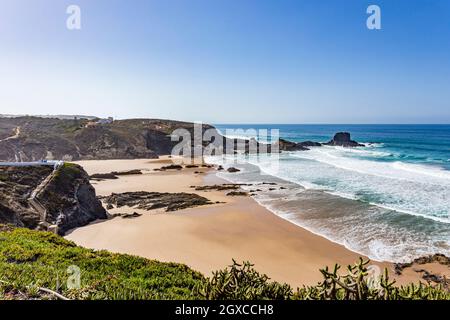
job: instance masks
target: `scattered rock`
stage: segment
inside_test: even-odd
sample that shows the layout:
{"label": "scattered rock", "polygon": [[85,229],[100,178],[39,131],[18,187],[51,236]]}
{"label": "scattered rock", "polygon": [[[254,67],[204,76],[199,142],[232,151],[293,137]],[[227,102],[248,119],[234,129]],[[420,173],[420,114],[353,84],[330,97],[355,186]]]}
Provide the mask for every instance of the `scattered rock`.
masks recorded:
{"label": "scattered rock", "polygon": [[150,210],[162,208],[166,208],[166,211],[174,211],[197,206],[212,204],[210,200],[196,194],[186,193],[169,193],[149,192],[141,191],[139,192],[127,192],[118,194],[114,193],[109,196],[103,197],[101,198],[105,203],[114,205],[118,208],[125,206],[134,207],[138,209]]}
{"label": "scattered rock", "polygon": [[141,216],[143,215],[136,212],[131,213],[133,214],[124,214],[120,216],[124,219],[136,218]]}
{"label": "scattered rock", "polygon": [[206,191],[215,190],[219,191],[228,190],[235,190],[239,189],[242,185],[243,184],[221,184],[220,185],[216,185],[196,186],[191,186],[197,191]]}
{"label": "scattered rock", "polygon": [[222,165],[221,165],[219,165],[217,169],[219,171],[225,170],[224,169]]}
{"label": "scattered rock", "polygon": [[127,175],[141,175],[142,173],[142,171],[138,169],[133,169],[135,170],[121,171],[118,172],[116,171],[110,173],[116,176]]}
{"label": "scattered rock", "polygon": [[115,174],[111,173],[97,173],[99,174],[94,174],[89,177],[90,179],[95,180],[103,180],[118,179],[118,178]]}
{"label": "scattered rock", "polygon": [[185,168],[197,168],[200,166],[191,164],[190,165],[186,165]]}
{"label": "scattered rock", "polygon": [[249,196],[249,193],[244,191],[233,191],[226,194],[228,196]]}
{"label": "scattered rock", "polygon": [[394,268],[395,274],[400,275],[404,269],[413,266],[414,264],[421,265],[436,262],[440,264],[450,266],[450,258],[442,254],[436,254],[432,255],[418,258],[408,263],[396,263],[394,264]]}
{"label": "scattered rock", "polygon": [[154,169],[154,171],[158,171],[175,170],[181,170],[183,167],[180,165],[167,165],[169,166],[164,166],[158,169]]}
{"label": "scattered rock", "polygon": [[231,167],[226,170],[230,173],[240,172],[241,170],[234,167]]}
{"label": "scattered rock", "polygon": [[109,210],[113,209],[115,207],[111,204],[107,204],[106,209]]}

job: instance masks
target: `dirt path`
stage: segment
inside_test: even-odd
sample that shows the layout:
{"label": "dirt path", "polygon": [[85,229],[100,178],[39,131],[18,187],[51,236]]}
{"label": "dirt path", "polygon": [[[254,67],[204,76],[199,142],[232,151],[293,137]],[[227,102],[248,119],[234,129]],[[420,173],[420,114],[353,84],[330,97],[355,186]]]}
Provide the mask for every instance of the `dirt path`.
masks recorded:
{"label": "dirt path", "polygon": [[19,138],[21,131],[21,127],[19,126],[14,129],[14,135],[1,140],[0,141],[0,142],[5,141],[7,141]]}

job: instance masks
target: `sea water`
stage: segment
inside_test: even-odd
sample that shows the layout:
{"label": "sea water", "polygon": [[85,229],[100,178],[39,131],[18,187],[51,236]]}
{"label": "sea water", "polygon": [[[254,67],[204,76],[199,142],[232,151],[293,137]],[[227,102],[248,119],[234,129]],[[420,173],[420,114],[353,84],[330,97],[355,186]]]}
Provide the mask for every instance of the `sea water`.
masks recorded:
{"label": "sea water", "polygon": [[[391,261],[407,261],[420,256],[437,253],[450,254],[450,125],[216,125],[223,134],[228,129],[279,129],[281,138],[297,142],[308,140],[322,142],[330,140],[337,131],[350,131],[353,140],[363,143],[365,147],[349,148],[327,146],[313,147],[308,151],[284,152],[277,157],[259,155],[239,156],[239,163],[234,164],[243,170],[239,173],[221,173],[222,177],[235,182],[254,183],[247,189],[260,189],[254,199],[278,215],[313,232],[376,260]],[[222,164],[224,159],[216,157],[208,160]],[[262,182],[276,182],[276,186]]]}

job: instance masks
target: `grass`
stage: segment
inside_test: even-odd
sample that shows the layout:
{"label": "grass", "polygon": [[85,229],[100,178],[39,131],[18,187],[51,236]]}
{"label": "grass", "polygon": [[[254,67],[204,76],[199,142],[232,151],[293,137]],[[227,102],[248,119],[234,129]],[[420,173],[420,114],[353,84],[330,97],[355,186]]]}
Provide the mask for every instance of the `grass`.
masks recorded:
{"label": "grass", "polygon": [[[203,276],[182,264],[164,263],[133,256],[102,251],[95,251],[77,246],[61,237],[51,233],[33,231],[26,229],[2,227],[0,233],[0,281],[0,298],[19,298],[30,299],[43,297],[42,292],[38,292],[35,288],[42,287],[59,292],[68,298],[77,299],[191,299],[199,297],[192,295],[192,290],[195,285],[203,280]],[[66,270],[73,265],[81,269],[81,289],[68,289],[67,281],[71,275]],[[43,296],[48,298],[52,296]]]}

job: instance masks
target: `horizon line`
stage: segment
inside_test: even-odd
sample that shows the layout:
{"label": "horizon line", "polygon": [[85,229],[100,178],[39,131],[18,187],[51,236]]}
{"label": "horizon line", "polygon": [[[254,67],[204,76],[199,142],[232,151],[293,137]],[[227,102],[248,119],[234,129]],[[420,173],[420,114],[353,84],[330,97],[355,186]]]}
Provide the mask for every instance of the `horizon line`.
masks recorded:
{"label": "horizon line", "polygon": [[[200,122],[204,124],[221,125],[350,125],[348,126],[357,125],[450,125],[450,122],[434,122],[428,123],[406,122],[401,123],[397,122],[357,122],[353,123],[337,122],[302,122],[293,123],[275,122],[271,123],[267,122],[226,122],[208,121],[188,120],[172,119],[161,117],[134,117],[132,116],[128,118],[114,117],[114,120],[130,120],[149,119],[162,120],[186,122],[191,122],[193,123]],[[36,117],[38,118],[55,117],[55,118],[62,117],[66,117],[95,118],[101,119],[105,117],[93,115],[60,114],[0,114],[0,118]],[[64,121],[69,119],[60,119]]]}

